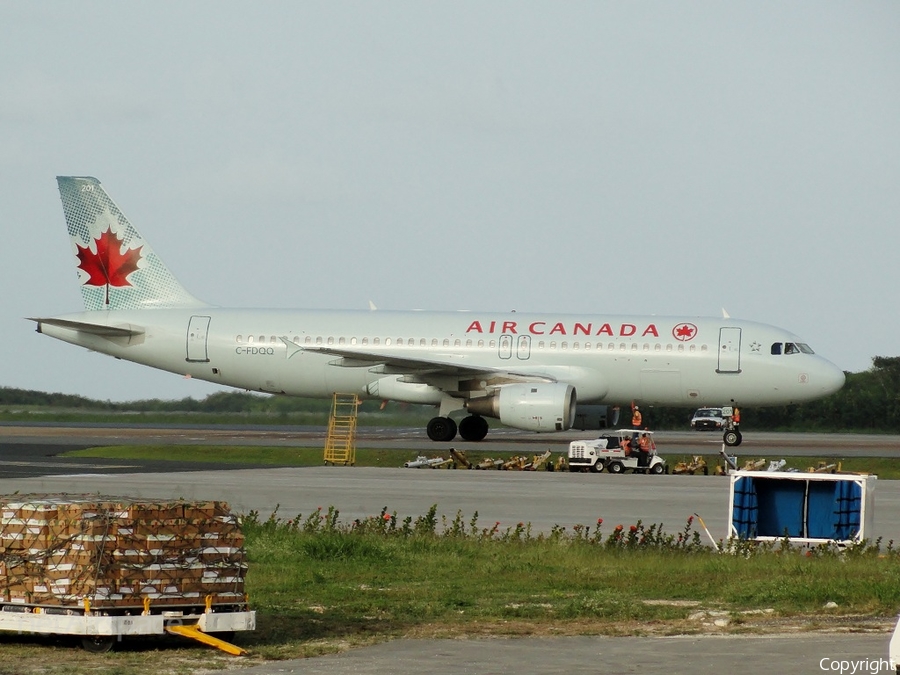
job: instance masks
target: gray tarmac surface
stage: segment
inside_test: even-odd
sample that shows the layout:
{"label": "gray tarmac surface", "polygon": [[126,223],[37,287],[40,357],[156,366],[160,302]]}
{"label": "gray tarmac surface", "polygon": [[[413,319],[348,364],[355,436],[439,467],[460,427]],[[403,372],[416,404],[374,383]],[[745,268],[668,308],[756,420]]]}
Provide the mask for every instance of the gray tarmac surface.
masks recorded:
{"label": "gray tarmac surface", "polygon": [[[96,492],[152,498],[227,499],[237,511],[258,510],[264,515],[275,509],[286,518],[335,505],[344,521],[376,514],[384,507],[402,517],[423,515],[433,503],[450,519],[460,510],[467,520],[477,511],[482,526],[514,527],[518,522],[530,522],[534,531],[547,531],[555,525],[593,524],[602,516],[605,525],[664,522],[668,531],[679,531],[689,515],[699,512],[716,539],[726,536],[729,479],[718,477],[414,470],[350,467],[264,468],[193,466],[97,460],[76,461],[56,455],[77,446],[131,442],[213,443],[307,445],[322,442],[322,431],[163,429],[28,427],[0,425],[0,492]],[[446,640],[401,640],[331,656],[269,664],[240,671],[250,674],[287,673],[512,673],[714,673],[736,671],[755,673],[805,673],[838,672],[841,661],[871,661],[855,672],[887,672],[886,658],[889,635],[885,626],[874,634],[806,634],[783,636],[733,636],[620,638],[588,637]],[[814,454],[834,456],[898,454],[898,437],[782,435],[751,436],[740,449],[747,456],[767,456],[764,447],[777,454]],[[876,535],[900,541],[900,481],[883,481],[876,486]],[[360,445],[375,443],[434,452],[441,446],[395,429],[361,440]],[[710,442],[704,452],[716,451],[719,441],[699,434],[659,434],[659,445],[677,447],[679,455]],[[539,445],[565,447],[566,438],[530,437],[526,441],[498,433],[495,442],[523,454],[536,452]]]}

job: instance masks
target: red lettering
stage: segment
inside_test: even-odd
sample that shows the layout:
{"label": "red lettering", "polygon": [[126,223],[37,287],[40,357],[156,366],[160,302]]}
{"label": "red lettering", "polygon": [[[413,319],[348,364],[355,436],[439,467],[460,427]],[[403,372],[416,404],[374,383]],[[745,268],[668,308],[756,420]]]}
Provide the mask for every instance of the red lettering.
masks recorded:
{"label": "red lettering", "polygon": [[509,333],[516,334],[517,332],[516,328],[518,323],[514,321],[505,321],[503,324],[502,333]]}
{"label": "red lettering", "polygon": [[490,324],[488,332],[492,334],[493,333],[495,332],[496,322],[497,321],[491,321]]}
{"label": "red lettering", "polygon": [[[540,335],[544,335],[543,327],[547,324],[542,321],[537,321],[529,325],[529,332],[533,334]],[[543,328],[539,330],[535,327],[540,326]]]}
{"label": "red lettering", "polygon": [[580,333],[584,335],[591,335],[592,325],[590,323],[586,325],[579,323],[575,323],[573,334],[577,335]]}
{"label": "red lettering", "polygon": [[473,321],[467,329],[466,333],[472,332],[483,333],[483,330],[480,321]]}
{"label": "red lettering", "polygon": [[619,335],[623,337],[627,337],[632,336],[636,333],[636,326],[632,324],[621,324]]}
{"label": "red lettering", "polygon": [[642,337],[646,337],[648,335],[652,335],[655,337],[659,337],[659,335],[656,327],[654,324],[650,324],[645,330],[642,334]]}
{"label": "red lettering", "polygon": [[556,323],[550,331],[550,335],[557,333],[557,334],[566,335],[566,329],[562,323]]}
{"label": "red lettering", "polygon": [[613,332],[610,324],[606,323],[601,326],[596,335],[604,335],[613,336]]}

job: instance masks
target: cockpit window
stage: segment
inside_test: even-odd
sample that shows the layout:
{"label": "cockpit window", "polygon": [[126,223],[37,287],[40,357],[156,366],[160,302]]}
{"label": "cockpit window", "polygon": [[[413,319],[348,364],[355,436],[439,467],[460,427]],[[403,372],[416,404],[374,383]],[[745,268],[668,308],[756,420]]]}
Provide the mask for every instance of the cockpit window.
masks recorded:
{"label": "cockpit window", "polygon": [[808,354],[813,354],[815,353],[809,345],[804,343],[794,343],[789,342],[785,343],[773,343],[771,347],[771,354],[775,355],[786,354],[797,354],[801,353]]}

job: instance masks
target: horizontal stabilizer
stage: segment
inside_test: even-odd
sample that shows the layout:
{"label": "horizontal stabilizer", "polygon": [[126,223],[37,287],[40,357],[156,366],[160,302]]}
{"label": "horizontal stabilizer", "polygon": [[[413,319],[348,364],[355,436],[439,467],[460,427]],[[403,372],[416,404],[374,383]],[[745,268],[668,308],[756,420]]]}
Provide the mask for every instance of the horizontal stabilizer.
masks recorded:
{"label": "horizontal stabilizer", "polygon": [[114,326],[77,321],[49,318],[30,318],[28,319],[37,322],[37,332],[42,332],[42,326],[47,325],[105,337],[132,337],[144,334],[144,328],[129,325],[127,326]]}

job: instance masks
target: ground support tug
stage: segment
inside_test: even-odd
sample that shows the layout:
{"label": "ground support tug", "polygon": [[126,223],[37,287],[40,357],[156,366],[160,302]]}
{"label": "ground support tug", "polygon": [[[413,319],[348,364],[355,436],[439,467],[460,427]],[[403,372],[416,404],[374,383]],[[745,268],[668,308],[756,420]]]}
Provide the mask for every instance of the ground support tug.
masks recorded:
{"label": "ground support tug", "polygon": [[[667,466],[665,460],[657,454],[656,444],[653,440],[653,432],[644,430],[621,429],[611,433],[602,435],[598,439],[572,441],[569,445],[568,456],[569,470],[573,472],[582,471],[600,472],[605,470],[610,473],[618,474],[626,472],[660,474],[667,473]],[[641,436],[647,436],[649,440],[649,450],[645,456],[636,448]],[[634,449],[627,450],[623,447],[626,438]]]}

